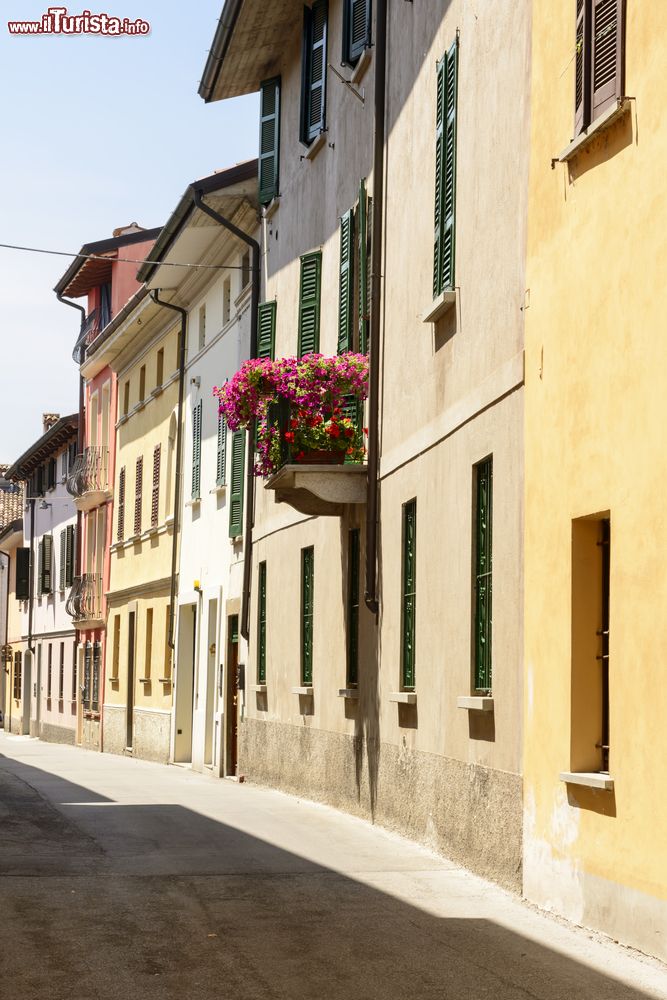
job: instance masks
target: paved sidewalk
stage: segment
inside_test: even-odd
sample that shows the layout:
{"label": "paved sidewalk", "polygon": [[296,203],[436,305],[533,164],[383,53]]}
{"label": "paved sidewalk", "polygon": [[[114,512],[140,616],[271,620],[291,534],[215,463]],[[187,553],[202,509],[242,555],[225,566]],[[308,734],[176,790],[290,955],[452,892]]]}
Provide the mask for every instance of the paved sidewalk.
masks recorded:
{"label": "paved sidewalk", "polygon": [[265,1000],[528,1000],[667,1000],[667,972],[663,966],[539,914],[510,895],[413,844],[333,810],[245,784],[217,780],[183,770],[0,734],[0,1000],[94,1000],[163,998]]}

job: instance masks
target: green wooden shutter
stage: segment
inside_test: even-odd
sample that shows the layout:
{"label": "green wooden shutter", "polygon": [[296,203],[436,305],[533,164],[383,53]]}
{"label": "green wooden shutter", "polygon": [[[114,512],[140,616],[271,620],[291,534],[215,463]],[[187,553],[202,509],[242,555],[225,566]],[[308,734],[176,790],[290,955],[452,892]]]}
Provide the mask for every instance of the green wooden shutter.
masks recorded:
{"label": "green wooden shutter", "polygon": [[40,542],[40,552],[41,570],[40,574],[41,580],[41,592],[44,594],[50,594],[52,590],[52,544],[53,540],[51,535],[45,535]]}
{"label": "green wooden shutter", "polygon": [[301,257],[300,293],[299,302],[298,355],[302,356],[309,353],[317,353],[319,349],[321,274],[322,253],[318,251]]}
{"label": "green wooden shutter", "polygon": [[59,572],[59,588],[61,591],[65,590],[66,582],[66,571],[67,549],[67,528],[60,531],[60,549]]}
{"label": "green wooden shutter", "polygon": [[302,599],[301,620],[301,677],[303,685],[311,685],[313,677],[313,624],[314,594],[314,551],[313,547],[302,549],[301,595]]}
{"label": "green wooden shutter", "polygon": [[371,4],[370,0],[345,0],[344,7],[344,43],[343,62],[354,66],[370,42],[370,22]]}
{"label": "green wooden shutter", "polygon": [[349,532],[348,553],[348,607],[347,624],[348,628],[347,657],[347,681],[350,686],[356,686],[358,682],[359,611],[359,605],[360,533],[359,529],[354,529]]}
{"label": "green wooden shutter", "polygon": [[403,506],[403,511],[402,608],[402,648],[401,653],[402,683],[403,689],[413,689],[415,685],[415,616],[416,594],[416,500],[413,500]]}
{"label": "green wooden shutter", "polygon": [[260,304],[258,308],[258,346],[257,357],[273,359],[275,352],[275,337],[276,325],[277,303],[273,301]]}
{"label": "green wooden shutter", "polygon": [[67,587],[72,585],[74,577],[75,553],[75,527],[71,525],[66,528],[66,554],[65,577],[65,586]]}
{"label": "green wooden shutter", "polygon": [[369,303],[370,299],[369,290],[368,218],[368,205],[366,191],[365,178],[360,183],[358,211],[357,215],[358,223],[358,286],[359,290],[358,301],[358,329],[359,339],[358,348],[360,353],[367,353],[368,343]]}
{"label": "green wooden shutter", "polygon": [[258,684],[266,684],[266,562],[264,561],[259,564],[258,585],[258,649],[257,680]]}
{"label": "green wooden shutter", "polygon": [[245,453],[245,431],[238,430],[233,433],[232,442],[231,495],[229,505],[229,537],[237,537],[242,534],[243,526],[244,465]]}
{"label": "green wooden shutter", "polygon": [[352,325],[354,290],[354,272],[353,268],[354,254],[354,212],[350,210],[341,218],[340,229],[340,259],[339,294],[338,354],[352,350]]}
{"label": "green wooden shutter", "polygon": [[192,499],[199,499],[201,494],[201,444],[202,422],[202,400],[193,408],[192,455]]}
{"label": "green wooden shutter", "polygon": [[456,136],[458,41],[455,41],[447,54],[437,66],[436,113],[436,159],[433,294],[435,299],[444,289],[454,289],[455,273],[455,219],[456,197]]}
{"label": "green wooden shutter", "polygon": [[125,532],[125,506],[126,484],[126,467],[121,467],[119,474],[118,501],[117,530],[117,541],[123,541]]}
{"label": "green wooden shutter", "polygon": [[280,104],[281,84],[280,77],[275,77],[260,84],[260,145],[259,168],[259,204],[267,204],[278,195],[279,166],[280,118]]}
{"label": "green wooden shutter", "polygon": [[19,600],[28,600],[30,595],[30,548],[18,548],[16,554],[16,598]]}
{"label": "green wooden shutter", "polygon": [[309,145],[325,128],[327,57],[327,32],[328,10],[327,0],[315,0],[311,9],[304,7],[304,39],[302,85],[302,141]]}
{"label": "green wooden shutter", "polygon": [[218,419],[217,450],[216,485],[221,486],[225,484],[226,470],[226,450],[227,428],[226,420],[223,414],[219,412]]}
{"label": "green wooden shutter", "polygon": [[475,690],[491,691],[492,682],[492,534],[493,502],[492,495],[493,481],[492,460],[488,459],[476,466],[476,522],[475,567],[475,620],[474,624],[475,646]]}

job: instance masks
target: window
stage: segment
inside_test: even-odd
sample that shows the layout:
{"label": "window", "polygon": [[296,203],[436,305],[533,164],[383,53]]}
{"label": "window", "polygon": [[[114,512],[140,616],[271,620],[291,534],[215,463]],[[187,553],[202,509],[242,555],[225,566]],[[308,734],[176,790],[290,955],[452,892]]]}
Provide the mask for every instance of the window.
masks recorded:
{"label": "window", "polygon": [[259,167],[259,204],[268,204],[279,192],[278,182],[279,178],[280,107],[281,83],[280,76],[260,83],[260,144]]}
{"label": "window", "polygon": [[143,478],[143,456],[136,459],[135,486],[135,500],[134,523],[134,535],[141,535],[142,527],[142,500]]}
{"label": "window", "polygon": [[249,251],[243,254],[241,264],[241,290],[245,289],[248,285],[250,281],[250,255]]}
{"label": "window", "polygon": [[402,584],[401,607],[401,633],[402,637],[401,660],[401,683],[404,690],[415,689],[415,615],[416,591],[416,499],[409,502],[403,505],[402,544]]}
{"label": "window", "polygon": [[52,536],[44,535],[39,543],[38,555],[39,565],[39,593],[43,595],[49,595],[52,591]]}
{"label": "window", "polygon": [[245,455],[245,431],[239,430],[232,434],[232,460],[231,483],[231,494],[229,504],[229,536],[235,538],[241,535],[243,530],[244,473]]}
{"label": "window", "polygon": [[455,289],[455,220],[456,198],[456,155],[458,44],[456,40],[449,51],[437,65],[436,110],[435,216],[433,287],[433,297],[437,298],[443,291]]}
{"label": "window", "polygon": [[167,607],[165,621],[164,665],[164,680],[171,680],[172,660],[172,649],[170,645],[171,635],[171,615],[170,608]]}
{"label": "window", "polygon": [[365,182],[362,178],[357,205],[342,216],[340,224],[339,303],[338,336],[338,353],[349,351],[358,351],[363,353],[367,352],[370,291],[369,285],[370,277],[369,259],[370,255],[370,236],[369,218],[370,200],[367,196]]}
{"label": "window", "polygon": [[257,684],[266,684],[266,562],[262,561],[259,565],[258,580],[258,591],[257,646],[258,651],[257,670]]}
{"label": "window", "polygon": [[353,341],[352,335],[354,304],[354,212],[350,208],[341,219],[340,228],[340,251],[338,353],[351,350]]}
{"label": "window", "polygon": [[304,686],[313,684],[313,624],[314,594],[314,550],[312,546],[301,550],[301,679]]}
{"label": "window", "polygon": [[164,379],[164,349],[160,348],[157,353],[156,374],[156,387],[161,387]]}
{"label": "window", "polygon": [[59,570],[59,589],[61,592],[65,590],[66,562],[67,538],[67,532],[64,528],[60,533],[60,547]]}
{"label": "window", "polygon": [[30,560],[31,553],[29,548],[18,548],[16,555],[16,598],[19,600],[28,600],[30,596]]}
{"label": "window", "polygon": [[146,625],[145,648],[144,675],[144,679],[150,679],[151,675],[152,654],[153,636],[153,623],[154,613],[152,608],[148,608],[146,612]]}
{"label": "window", "polygon": [[223,283],[223,325],[225,325],[231,321],[231,280],[228,276]]}
{"label": "window", "polygon": [[260,304],[258,308],[258,346],[257,357],[273,359],[275,354],[275,339],[276,323],[277,303],[274,301]]}
{"label": "window", "polygon": [[127,416],[129,411],[130,401],[130,382],[129,380],[124,383],[123,398],[123,416]]}
{"label": "window", "polygon": [[307,146],[325,130],[326,117],[327,30],[328,12],[327,0],[315,0],[311,8],[304,7],[302,67],[301,122],[301,141]]}
{"label": "window", "polygon": [[206,306],[204,303],[199,309],[199,350],[201,350],[205,347],[206,341]]}
{"label": "window", "polygon": [[114,617],[113,638],[112,655],[112,679],[117,679],[119,676],[120,650],[121,614],[116,614]]}
{"label": "window", "polygon": [[89,641],[85,643],[84,652],[84,673],[82,693],[82,701],[84,708],[89,709],[90,705],[92,662],[92,645]]}
{"label": "window", "polygon": [[490,458],[475,466],[475,492],[474,571],[474,686],[476,691],[490,693],[492,688],[492,538],[493,516],[493,470],[492,459]]}
{"label": "window", "polygon": [[57,474],[57,463],[55,458],[50,458],[47,464],[47,490],[55,490]]}
{"label": "window", "polygon": [[74,640],[72,650],[72,680],[71,699],[73,703],[77,701],[78,670],[77,656],[78,652],[77,640]]}
{"label": "window", "polygon": [[301,256],[301,266],[299,304],[298,344],[298,353],[300,357],[309,353],[319,352],[320,311],[321,271],[322,255],[320,251]]}
{"label": "window", "polygon": [[161,451],[161,446],[157,445],[154,449],[153,458],[152,500],[151,501],[151,527],[157,527],[159,522],[159,503],[160,481]]}
{"label": "window", "polygon": [[71,524],[61,531],[60,540],[59,590],[63,591],[73,583],[74,559],[75,529]]}
{"label": "window", "polygon": [[574,519],[572,527],[572,546],[571,727],[571,767],[572,771],[609,772],[610,744],[610,611],[611,525],[608,515]]}
{"label": "window", "polygon": [[146,366],[142,365],[140,369],[139,390],[139,401],[142,402],[146,399]]}
{"label": "window", "polygon": [[359,58],[370,44],[371,0],[344,0],[343,17],[343,46],[342,63],[349,65],[355,65]]}
{"label": "window", "polygon": [[92,685],[90,707],[91,711],[95,712],[99,711],[99,685],[100,675],[101,653],[101,642],[97,641],[93,645]]}
{"label": "window", "polygon": [[60,646],[59,669],[58,698],[59,702],[62,702],[64,697],[64,682],[65,660],[65,643],[61,641]]}
{"label": "window", "polygon": [[47,663],[47,700],[51,702],[52,694],[52,687],[53,649],[51,642],[48,646]]}
{"label": "window", "polygon": [[193,409],[192,452],[192,483],[191,496],[193,500],[198,500],[201,495],[201,448],[202,426],[202,402],[201,399]]}
{"label": "window", "polygon": [[117,541],[123,541],[125,536],[125,505],[126,483],[126,467],[121,467],[119,474],[118,501],[117,528]]}
{"label": "window", "polygon": [[624,33],[625,0],[576,0],[575,56],[575,113],[574,132],[575,138],[624,95],[625,38]]}
{"label": "window", "polygon": [[218,413],[217,449],[216,486],[222,486],[225,484],[226,472],[226,447],[227,429],[226,420],[223,414]]}
{"label": "window", "polygon": [[61,456],[61,479],[63,479],[67,476],[68,470],[68,452],[66,449]]}
{"label": "window", "polygon": [[14,658],[13,693],[13,697],[17,701],[21,699],[22,687],[22,652],[16,651]]}
{"label": "window", "polygon": [[348,535],[348,555],[347,620],[347,684],[353,687],[358,684],[358,655],[359,633],[359,597],[360,593],[359,582],[360,558],[360,529],[351,529]]}

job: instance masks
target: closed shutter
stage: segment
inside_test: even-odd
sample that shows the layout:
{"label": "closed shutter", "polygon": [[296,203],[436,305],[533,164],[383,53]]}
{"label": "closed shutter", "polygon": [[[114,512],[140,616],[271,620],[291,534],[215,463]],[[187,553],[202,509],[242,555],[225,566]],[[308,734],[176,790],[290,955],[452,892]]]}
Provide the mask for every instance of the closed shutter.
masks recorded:
{"label": "closed shutter", "polygon": [[202,422],[202,400],[193,409],[193,430],[192,459],[192,499],[199,499],[201,494],[201,444]]}
{"label": "closed shutter", "polygon": [[266,562],[259,563],[258,584],[258,653],[257,680],[258,684],[266,684]]}
{"label": "closed shutter", "polygon": [[83,704],[86,709],[90,709],[91,684],[92,662],[92,644],[86,641],[84,656],[84,678],[82,696],[82,700]]}
{"label": "closed shutter", "polygon": [[354,65],[370,43],[370,26],[371,0],[345,0],[344,11],[344,47],[343,62]]}
{"label": "closed shutter", "polygon": [[276,77],[260,84],[260,145],[259,168],[259,204],[267,204],[278,195],[279,189],[280,104],[281,84],[280,78]]}
{"label": "closed shutter", "polygon": [[340,229],[340,259],[339,294],[338,354],[352,350],[352,327],[354,284],[354,216],[351,209],[341,218]]}
{"label": "closed shutter", "polygon": [[29,548],[18,548],[16,554],[16,598],[20,600],[28,600],[30,596],[30,557],[31,553]]}
{"label": "closed shutter", "polygon": [[67,548],[67,530],[63,529],[60,533],[60,549],[59,572],[59,590],[64,592],[66,584],[66,570]]}
{"label": "closed shutter", "polygon": [[66,528],[66,552],[65,575],[65,586],[67,587],[72,585],[74,577],[75,555],[75,527],[71,525]]}
{"label": "closed shutter", "polygon": [[40,573],[40,579],[41,583],[40,588],[42,594],[50,594],[52,589],[52,536],[47,535],[41,539],[39,553]]}
{"label": "closed shutter", "polygon": [[591,121],[595,120],[609,107],[616,103],[623,94],[624,40],[624,0],[592,0],[591,35],[592,40],[591,53]]}
{"label": "closed shutter", "polygon": [[358,245],[358,349],[360,353],[367,353],[368,345],[369,305],[370,300],[369,235],[369,222],[368,203],[365,180],[360,181],[358,212],[357,211]]}
{"label": "closed shutter", "polygon": [[435,299],[445,289],[454,289],[455,273],[455,219],[456,197],[456,135],[458,42],[456,40],[437,68],[436,111],[436,170],[435,203],[434,268],[433,293]]}
{"label": "closed shutter", "polygon": [[275,301],[260,304],[258,308],[258,345],[257,358],[264,358],[273,359],[275,351],[275,335],[276,325],[277,303]]}
{"label": "closed shutter", "polygon": [[356,686],[358,682],[358,651],[359,629],[359,597],[360,593],[359,580],[360,558],[360,529],[354,529],[349,532],[348,557],[348,606],[347,625],[348,629],[347,654],[347,681],[349,685]]}
{"label": "closed shutter", "polygon": [[225,484],[226,474],[226,453],[227,425],[226,420],[223,414],[219,412],[218,419],[217,450],[216,485],[221,486]]}
{"label": "closed shutter", "polygon": [[300,295],[299,302],[298,356],[319,351],[320,303],[321,279],[321,252],[315,252],[301,257]]}
{"label": "closed shutter", "polygon": [[327,21],[328,17],[327,0],[315,0],[311,9],[304,8],[304,42],[303,65],[302,119],[302,141],[309,144],[325,129],[326,84],[327,62]]}
{"label": "closed shutter", "polygon": [[233,538],[241,535],[243,526],[244,463],[245,453],[245,431],[238,430],[233,433],[232,440],[232,454],[231,493],[229,507],[229,536]]}
{"label": "closed shutter", "polygon": [[588,121],[589,116],[586,112],[585,106],[588,95],[588,88],[586,84],[590,73],[590,48],[588,40],[590,30],[588,17],[589,5],[589,0],[576,0],[575,62],[575,115],[574,136],[579,135],[584,127],[584,121]]}
{"label": "closed shutter", "polygon": [[126,487],[126,467],[120,469],[119,477],[118,500],[117,531],[117,541],[123,541],[125,536],[125,509]]}
{"label": "closed shutter", "polygon": [[402,628],[402,647],[401,654],[402,676],[402,685],[404,689],[412,689],[415,685],[415,658],[416,586],[416,501],[414,500],[403,506],[403,561]]}
{"label": "closed shutter", "polygon": [[54,489],[56,484],[57,468],[56,460],[53,458],[48,460],[47,473],[47,484],[49,490]]}
{"label": "closed shutter", "polygon": [[492,557],[493,483],[492,460],[489,459],[476,467],[476,534],[475,557],[475,690],[490,691],[492,683]]}
{"label": "closed shutter", "polygon": [[135,535],[141,534],[142,528],[142,505],[143,475],[143,455],[136,460],[135,493],[134,530]]}
{"label": "closed shutter", "polygon": [[302,586],[301,591],[302,603],[301,626],[301,661],[302,685],[312,685],[313,673],[313,622],[314,600],[314,551],[313,547],[302,549]]}
{"label": "closed shutter", "polygon": [[161,453],[161,446],[157,445],[154,449],[153,462],[152,502],[151,503],[151,527],[157,527],[159,520],[159,503],[160,481]]}

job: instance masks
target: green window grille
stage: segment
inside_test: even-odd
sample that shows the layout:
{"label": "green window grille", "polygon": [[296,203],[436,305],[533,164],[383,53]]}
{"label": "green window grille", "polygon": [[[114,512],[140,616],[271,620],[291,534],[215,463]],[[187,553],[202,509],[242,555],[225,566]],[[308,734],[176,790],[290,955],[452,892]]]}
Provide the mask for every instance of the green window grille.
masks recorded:
{"label": "green window grille", "polygon": [[280,76],[260,83],[260,144],[259,167],[259,204],[267,204],[278,195],[279,168],[280,118],[280,105],[281,85]]}
{"label": "green window grille", "polygon": [[226,450],[227,428],[226,420],[223,414],[219,413],[218,418],[217,441],[216,485],[221,486],[225,484],[226,472]]}
{"label": "green window grille", "polygon": [[322,253],[318,251],[301,257],[300,291],[299,298],[298,353],[299,357],[309,353],[319,352],[320,314],[321,274]]}
{"label": "green window grille", "polygon": [[358,682],[359,615],[359,599],[360,591],[359,582],[360,560],[360,529],[353,529],[349,531],[348,542],[348,631],[347,654],[347,683],[351,686],[356,686]]}
{"label": "green window grille", "polygon": [[340,257],[339,292],[338,354],[352,350],[352,326],[354,303],[354,212],[350,210],[342,216],[340,224]]}
{"label": "green window grille", "polygon": [[355,65],[358,60],[370,43],[370,32],[371,0],[344,0],[343,17],[343,63],[349,65]]}
{"label": "green window grille", "polygon": [[276,325],[277,303],[274,301],[260,304],[258,308],[258,346],[257,357],[273,359],[275,355],[275,337]]}
{"label": "green window grille", "polygon": [[202,402],[201,399],[193,409],[192,454],[192,499],[199,499],[201,495],[201,448],[202,426]]}
{"label": "green window grille", "polygon": [[258,650],[257,675],[257,680],[258,684],[266,684],[266,562],[264,561],[259,564],[258,583],[258,620],[257,624],[258,632],[258,640],[257,644]]}
{"label": "green window grille", "polygon": [[491,692],[492,682],[492,531],[493,509],[493,476],[492,459],[489,458],[475,467],[476,475],[476,520],[474,561],[475,601],[474,637],[475,647],[474,674],[475,690]]}
{"label": "green window grille", "polygon": [[301,131],[301,141],[308,146],[325,129],[326,115],[327,43],[328,9],[327,0],[315,0],[311,8],[304,7],[303,49],[302,62]]}
{"label": "green window grille", "polygon": [[458,41],[456,41],[437,66],[436,118],[435,215],[433,293],[434,299],[445,290],[454,288],[455,276],[455,219],[456,197],[456,146],[457,110]]}
{"label": "green window grille", "polygon": [[313,677],[313,629],[314,587],[314,550],[312,546],[301,550],[301,673],[302,685],[311,685]]}
{"label": "green window grille", "polygon": [[402,612],[401,631],[402,637],[401,660],[401,677],[403,689],[408,690],[415,688],[415,613],[416,591],[416,499],[403,505],[402,546]]}
{"label": "green window grille", "polygon": [[231,494],[229,504],[229,536],[233,538],[240,536],[243,530],[244,473],[245,455],[245,431],[238,430],[233,433],[232,444]]}

